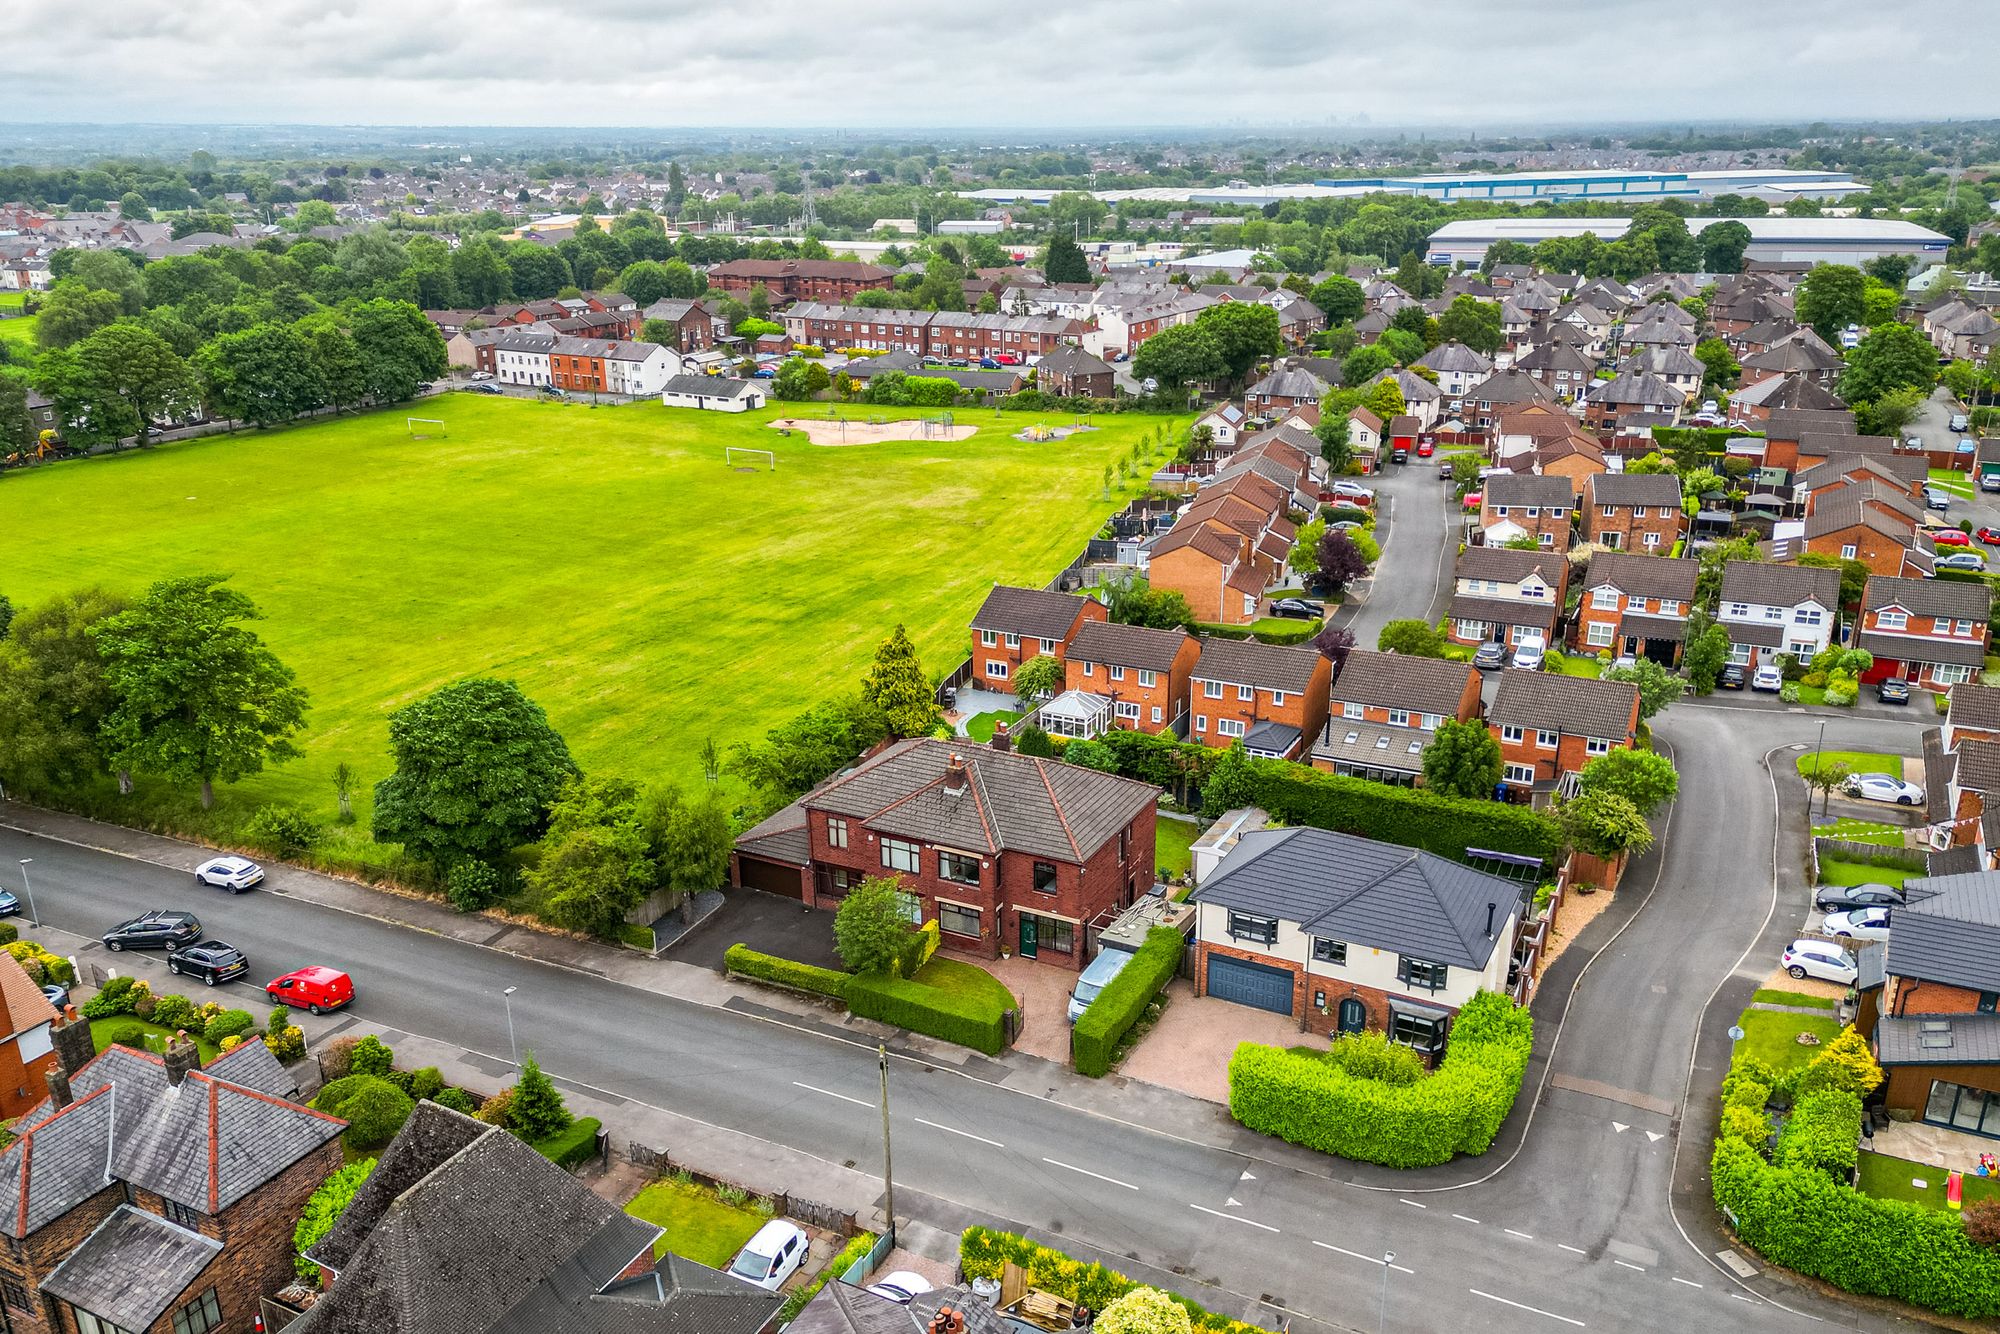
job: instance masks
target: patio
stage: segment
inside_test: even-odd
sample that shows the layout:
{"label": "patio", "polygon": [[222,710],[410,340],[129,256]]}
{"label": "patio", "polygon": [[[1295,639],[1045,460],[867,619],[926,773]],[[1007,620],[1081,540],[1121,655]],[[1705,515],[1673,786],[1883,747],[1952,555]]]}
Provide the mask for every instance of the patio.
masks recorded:
{"label": "patio", "polygon": [[1976,1172],[1981,1154],[2000,1151],[2000,1141],[1929,1123],[1891,1121],[1887,1126],[1876,1131],[1872,1138],[1864,1137],[1862,1147],[1876,1153],[1904,1159],[1945,1170],[1957,1170],[1969,1174]]}
{"label": "patio", "polygon": [[952,706],[943,716],[959,735],[964,735],[967,721],[982,714],[994,712],[1019,713],[1022,709],[1021,703],[1015,695],[968,686],[958,689]]}

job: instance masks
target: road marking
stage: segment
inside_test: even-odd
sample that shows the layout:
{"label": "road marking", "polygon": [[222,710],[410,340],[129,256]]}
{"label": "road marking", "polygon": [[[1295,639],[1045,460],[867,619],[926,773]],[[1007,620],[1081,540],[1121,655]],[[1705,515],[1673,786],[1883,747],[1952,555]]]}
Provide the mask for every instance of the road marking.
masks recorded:
{"label": "road marking", "polygon": [[1611,1121],[1615,1133],[1622,1133],[1630,1128],[1627,1124]]}
{"label": "road marking", "polygon": [[1257,1179],[1254,1175],[1247,1170],[1244,1170],[1238,1181],[1253,1181]]}
{"label": "road marking", "polygon": [[1522,1239],[1531,1241],[1534,1239],[1531,1235],[1509,1228],[1502,1230],[1509,1235]]}
{"label": "road marking", "polygon": [[1639,1272],[1646,1272],[1643,1266],[1635,1264],[1622,1260],[1613,1259],[1613,1263]]}
{"label": "road marking", "polygon": [[1137,1186],[1050,1158],[1043,1157],[1042,1161],[1051,1165],[1066,1169],[1111,1184],[1135,1191],[1139,1190]]}
{"label": "road marking", "polygon": [[1586,1250],[1562,1243],[1558,1243],[1559,1248],[1580,1255],[1589,1255]]}
{"label": "road marking", "polygon": [[1477,1225],[1481,1221],[1464,1215],[1455,1213],[1451,1216],[1455,1219]]}
{"label": "road marking", "polygon": [[1521,1310],[1551,1318],[1576,1327],[1585,1327],[1584,1321],[1556,1314],[1476,1289],[1467,1289],[1471,1294]]}
{"label": "road marking", "polygon": [[952,1127],[933,1122],[921,1117],[915,1117],[915,1121],[920,1124],[989,1145],[998,1148],[1004,1148],[1005,1144]]}
{"label": "road marking", "polygon": [[1191,1204],[1190,1207],[1219,1218],[1224,1218],[1260,1229],[1272,1233],[1279,1233],[1279,1228],[1239,1216],[1226,1213],[1197,1204]]}
{"label": "road marking", "polygon": [[[1382,1266],[1385,1262],[1382,1257],[1357,1253],[1335,1245],[1314,1239],[1312,1244],[1358,1260]],[[1413,1275],[1414,1271],[1403,1266],[1390,1263],[1388,1268],[1407,1275]]]}
{"label": "road marking", "polygon": [[1730,1295],[1736,1299],[1748,1302],[1753,1302],[1753,1298],[1740,1293],[1731,1293]]}
{"label": "road marking", "polygon": [[1668,1116],[1676,1115],[1677,1107],[1670,1100],[1615,1087],[1604,1082],[1560,1074],[1549,1076],[1548,1082],[1550,1086],[1588,1095]]}
{"label": "road marking", "polygon": [[1657,1142],[1666,1136],[1661,1132],[1656,1132],[1649,1130],[1645,1132],[1650,1142]]}
{"label": "road marking", "polygon": [[1704,1285],[1681,1277],[1675,1276],[1672,1281],[1688,1286],[1694,1287],[1698,1289],[1702,1289]]}
{"label": "road marking", "polygon": [[874,1108],[877,1104],[798,1081],[792,1081],[795,1086],[831,1097],[863,1107]]}
{"label": "road marking", "polygon": [[1226,1201],[1226,1207],[1235,1208],[1243,1207],[1242,1202],[1231,1196]]}
{"label": "road marking", "polygon": [[1401,1203],[1421,1209],[1427,1209],[1427,1205],[1405,1198],[1399,1197]]}

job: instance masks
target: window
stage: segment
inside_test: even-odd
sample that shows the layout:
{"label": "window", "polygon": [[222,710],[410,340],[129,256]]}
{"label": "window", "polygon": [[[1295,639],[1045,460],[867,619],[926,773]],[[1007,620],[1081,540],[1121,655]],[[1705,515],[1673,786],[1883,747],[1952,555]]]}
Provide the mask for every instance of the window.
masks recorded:
{"label": "window", "polygon": [[827,822],[827,840],[830,847],[844,849],[849,846],[848,820],[841,818],[829,818]]}
{"label": "window", "polygon": [[1202,681],[1204,698],[1219,699],[1223,697],[1223,687],[1220,681]]}
{"label": "window", "polygon": [[1032,886],[1035,892],[1052,894],[1056,892],[1058,871],[1055,864],[1043,861],[1034,861],[1032,869]]}
{"label": "window", "polygon": [[169,1221],[188,1229],[198,1231],[202,1216],[201,1212],[175,1201],[162,1197],[164,1208],[164,1215]]}
{"label": "window", "polygon": [[986,664],[986,673],[989,678],[997,680],[1007,679],[1009,672],[1009,664],[1003,660],[989,660]]}
{"label": "window", "polygon": [[1207,726],[1208,720],[1207,715],[1197,715],[1195,723],[1195,732],[1198,734],[1205,734],[1208,730]]}
{"label": "window", "polygon": [[981,915],[978,911],[958,905],[940,901],[938,905],[938,921],[941,931],[977,939],[981,934]]}
{"label": "window", "polygon": [[1044,638],[1040,640],[1040,652],[1045,655],[1053,655],[1056,650],[1056,641]]}
{"label": "window", "polygon": [[1643,546],[1648,549],[1654,548],[1661,544],[1661,536],[1658,532],[1649,532],[1643,533]]}
{"label": "window", "polygon": [[1270,692],[1273,706],[1282,707],[1286,700],[1286,692],[1275,690]]}
{"label": "window", "polygon": [[1525,512],[1527,517],[1532,518],[1538,517],[1540,512],[1539,507],[1529,506]]}
{"label": "window", "polygon": [[1506,782],[1515,784],[1526,785],[1532,784],[1534,780],[1534,768],[1530,765],[1509,763],[1504,766],[1504,777]]}
{"label": "window", "polygon": [[1032,914],[1022,913],[1023,919],[1033,917],[1037,927],[1036,933],[1038,950],[1067,954],[1074,952],[1074,927],[1072,923],[1060,919]]}
{"label": "window", "polygon": [[1936,618],[1931,629],[1932,636],[1950,636],[1952,632],[1952,622],[1950,618]]}
{"label": "window", "polygon": [[1967,619],[1961,619],[1956,622],[1955,634],[1959,636],[1969,636],[1973,633],[1974,621]]}
{"label": "window", "polygon": [[1727,605],[1726,617],[1733,619],[1747,619],[1749,614],[1749,608],[1747,604],[1738,602],[1733,602]]}
{"label": "window", "polygon": [[0,1275],[0,1300],[7,1305],[24,1312],[33,1313],[34,1310],[25,1286],[12,1276]]}
{"label": "window", "polygon": [[939,851],[939,875],[941,879],[960,884],[977,886],[980,882],[980,858],[953,852]]}
{"label": "window", "polygon": [[1428,713],[1420,715],[1419,724],[1420,729],[1427,731],[1435,731],[1441,724],[1443,716],[1439,714]]}
{"label": "window", "polygon": [[1163,711],[1161,706],[1156,705],[1151,707],[1151,722],[1156,725],[1163,722]]}
{"label": "window", "polygon": [[[129,1334],[129,1332],[72,1304],[70,1308],[75,1323],[80,1334]],[[178,1315],[175,1322],[178,1326]]]}
{"label": "window", "polygon": [[1841,559],[1855,559],[1857,554],[1857,547],[1852,543],[1841,546]]}
{"label": "window", "polygon": [[1940,665],[1933,665],[1932,678],[1938,685],[1953,685],[1971,680],[1972,668],[1964,665]]}
{"label": "window", "polygon": [[1267,945],[1275,942],[1277,931],[1277,919],[1246,914],[1231,910],[1228,914],[1226,928],[1231,939],[1256,941]]}
{"label": "window", "polygon": [[1365,709],[1363,705],[1358,703],[1349,702],[1342,705],[1342,717],[1351,720],[1359,720],[1365,717]]}
{"label": "window", "polygon": [[1500,517],[1506,517],[1509,512],[1509,508],[1504,505],[1496,506],[1495,512]]}
{"label": "window", "polygon": [[997,645],[997,633],[989,630],[982,630],[980,633],[980,642],[983,647],[992,647]]}
{"label": "window", "polygon": [[1990,1014],[1996,1012],[1996,1006],[2000,1006],[2000,993],[1988,991],[1982,991],[1979,996],[1977,1004],[1977,1012]]}
{"label": "window", "polygon": [[206,1334],[220,1325],[222,1320],[216,1289],[212,1287],[173,1315],[172,1322],[173,1334]]}
{"label": "window", "polygon": [[1239,684],[1236,688],[1236,697],[1239,702],[1253,702],[1255,691],[1253,686]]}
{"label": "window", "polygon": [[1246,726],[1243,720],[1228,718],[1218,718],[1216,722],[1216,730],[1218,735],[1241,738],[1246,732]]}
{"label": "window", "polygon": [[1137,721],[1141,715],[1141,706],[1135,702],[1118,701],[1115,705],[1116,716],[1122,720]]}
{"label": "window", "polygon": [[1137,674],[1138,684],[1142,687],[1152,687],[1156,685],[1158,677],[1156,672],[1148,669],[1140,669]]}
{"label": "window", "polygon": [[1019,649],[1021,642],[1021,638],[1019,634],[1015,633],[1008,633],[1004,635],[1005,646],[1011,649]]}
{"label": "window", "polygon": [[1387,1036],[1392,1041],[1425,1051],[1434,1050],[1440,1040],[1438,1021],[1421,1016],[1392,1012]]}
{"label": "window", "polygon": [[1681,611],[1681,603],[1677,600],[1661,599],[1658,608],[1660,615],[1679,615]]}
{"label": "window", "polygon": [[1824,614],[1819,608],[1804,607],[1794,610],[1794,622],[1801,625],[1818,626],[1823,620]]}
{"label": "window", "polygon": [[1544,532],[1538,535],[1538,546],[1543,547],[1552,548],[1554,537],[1551,533]]}
{"label": "window", "polygon": [[1585,751],[1587,756],[1600,756],[1606,754],[1610,748],[1610,743],[1607,739],[1586,737]]}
{"label": "window", "polygon": [[898,912],[912,925],[920,925],[923,920],[923,904],[921,896],[915,893],[899,891],[895,895]]}
{"label": "window", "polygon": [[1593,622],[1588,625],[1586,636],[1586,643],[1595,647],[1609,646],[1613,643],[1615,636],[1615,626],[1608,622]]}
{"label": "window", "polygon": [[1522,742],[1524,735],[1523,729],[1516,725],[1506,725],[1501,728],[1501,738],[1503,742],[1517,743]]}
{"label": "window", "polygon": [[1399,956],[1397,976],[1398,981],[1414,989],[1422,989],[1434,992],[1445,988],[1448,977],[1448,967],[1440,963],[1434,963],[1406,956]]}
{"label": "window", "polygon": [[1347,949],[1346,942],[1316,938],[1312,942],[1312,956],[1315,961],[1345,966]]}
{"label": "window", "polygon": [[1558,732],[1542,729],[1537,731],[1537,747],[1544,749],[1556,749],[1558,742]]}
{"label": "window", "polygon": [[881,859],[883,867],[914,874],[920,870],[920,850],[917,844],[899,839],[884,837],[881,843]]}
{"label": "window", "polygon": [[1615,507],[1611,505],[1605,505],[1601,507],[1602,518],[1611,518],[1615,516]]}
{"label": "window", "polygon": [[1392,709],[1388,711],[1388,723],[1393,726],[1409,726],[1410,713],[1403,709]]}
{"label": "window", "polygon": [[1895,630],[1899,631],[1905,629],[1907,624],[1907,617],[1905,613],[1899,610],[1890,611],[1886,610],[1878,613],[1876,628],[1883,630]]}
{"label": "window", "polygon": [[1114,682],[1122,682],[1126,676],[1126,669],[1121,665],[1111,665],[1108,670],[1110,680]]}

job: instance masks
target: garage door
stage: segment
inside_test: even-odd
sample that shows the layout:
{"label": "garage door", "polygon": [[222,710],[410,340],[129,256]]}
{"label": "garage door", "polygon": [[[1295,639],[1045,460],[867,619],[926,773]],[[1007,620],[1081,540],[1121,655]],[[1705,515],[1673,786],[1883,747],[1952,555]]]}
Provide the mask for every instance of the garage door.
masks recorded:
{"label": "garage door", "polygon": [[748,855],[738,855],[739,878],[743,888],[759,890],[796,900],[803,897],[803,883],[800,868],[768,861]]}
{"label": "garage door", "polygon": [[1227,957],[1211,955],[1208,960],[1207,992],[1210,996],[1277,1013],[1288,1014],[1293,1012],[1294,976],[1290,970],[1276,968]]}

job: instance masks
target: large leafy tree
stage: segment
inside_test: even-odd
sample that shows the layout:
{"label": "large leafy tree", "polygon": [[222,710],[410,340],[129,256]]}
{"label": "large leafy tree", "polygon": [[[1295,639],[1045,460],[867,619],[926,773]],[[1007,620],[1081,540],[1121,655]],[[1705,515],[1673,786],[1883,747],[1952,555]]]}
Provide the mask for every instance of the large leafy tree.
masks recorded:
{"label": "large leafy tree", "polygon": [[359,349],[334,312],[321,312],[299,322],[294,329],[304,340],[315,372],[320,382],[326,404],[339,407],[358,402],[366,392],[365,370]]}
{"label": "large leafy tree", "polygon": [[1194,383],[1221,378],[1228,370],[1219,345],[1211,332],[1198,324],[1187,324],[1168,328],[1145,340],[1134,354],[1132,363],[1134,374],[1142,379],[1152,379],[1169,388],[1181,388]]}
{"label": "large leafy tree", "polygon": [[1706,695],[1713,691],[1717,677],[1726,662],[1729,646],[1727,631],[1719,624],[1709,626],[1688,645],[1685,652],[1684,663],[1692,689],[1698,695]]}
{"label": "large leafy tree", "polygon": [[1612,792],[1600,790],[1593,792],[1587,791],[1556,808],[1557,819],[1571,845],[1599,858],[1610,859],[1625,853],[1643,854],[1653,843],[1653,834],[1643,815],[1627,797]]}
{"label": "large leafy tree", "polygon": [[1467,294],[1455,298],[1438,321],[1440,337],[1447,341],[1457,341],[1489,358],[1499,350],[1502,342],[1501,309],[1497,302],[1482,301]]}
{"label": "large leafy tree", "polygon": [[1071,237],[1058,231],[1051,240],[1044,263],[1044,276],[1050,284],[1088,284],[1091,280],[1088,263],[1081,249]]}
{"label": "large leafy tree", "polygon": [[1343,275],[1335,275],[1313,287],[1308,298],[1326,316],[1330,327],[1350,323],[1359,317],[1365,309],[1365,291],[1358,282]]}
{"label": "large leafy tree", "polygon": [[1107,588],[1106,604],[1109,619],[1114,622],[1163,629],[1185,629],[1191,632],[1198,626],[1186,596],[1177,591],[1152,589],[1143,578],[1132,577],[1110,584]]}
{"label": "large leafy tree", "polygon": [[668,282],[664,266],[656,260],[641,260],[630,265],[619,275],[618,288],[642,308],[667,296]]}
{"label": "large leafy tree", "polygon": [[1795,296],[1795,313],[1800,322],[1812,326],[1823,339],[1837,346],[1840,332],[1848,325],[1861,323],[1865,315],[1866,278],[1859,269],[1847,265],[1823,264],[1812,269],[1798,287]]}
{"label": "large leafy tree", "polygon": [[115,703],[93,627],[127,609],[128,601],[101,589],[89,588],[67,594],[15,616],[0,644],[0,772],[9,784],[36,792],[75,786],[106,769],[102,728]]}
{"label": "large leafy tree", "polygon": [[1378,650],[1385,652],[1393,652],[1415,657],[1444,658],[1446,642],[1444,636],[1430,622],[1420,619],[1397,619],[1385,624],[1378,637]]}
{"label": "large leafy tree", "polygon": [[26,372],[0,365],[0,455],[26,449],[34,442],[33,420],[27,406],[30,382]]}
{"label": "large leafy tree", "polygon": [[1719,337],[1713,337],[1697,342],[1692,354],[1705,366],[1703,391],[1713,393],[1732,389],[1740,375],[1741,368],[1728,343]]}
{"label": "large leafy tree", "polygon": [[1687,687],[1686,681],[1666,666],[1649,658],[1640,657],[1629,665],[1609,668],[1604,673],[1604,679],[1634,684],[1639,691],[1641,719],[1649,719],[1682,697]]}
{"label": "large leafy tree", "polygon": [[326,402],[326,387],[308,342],[292,327],[266,322],[239,333],[226,334],[200,348],[195,362],[207,386],[207,400],[217,415],[266,426],[294,419]]}
{"label": "large leafy tree", "polygon": [[1342,361],[1341,374],[1342,384],[1348,388],[1358,388],[1382,372],[1393,368],[1397,363],[1395,354],[1378,343],[1356,348]]}
{"label": "large leafy tree", "polygon": [[1752,234],[1746,225],[1733,219],[1709,224],[1699,234],[1698,239],[1702,252],[1702,267],[1706,272],[1716,274],[1733,274],[1741,271],[1747,249],[1752,239]]}
{"label": "large leafy tree", "polygon": [[1425,789],[1444,795],[1468,798],[1490,798],[1502,778],[1503,762],[1499,745],[1485,725],[1477,721],[1448,719],[1440,724],[1422,755]]}
{"label": "large leafy tree", "polygon": [[1839,383],[1839,392],[1849,403],[1872,401],[1892,391],[1914,389],[1927,392],[1934,386],[1938,372],[1936,352],[1927,339],[1912,326],[1893,321],[1874,327],[1851,352]]}
{"label": "large leafy tree", "polygon": [[117,323],[98,330],[75,346],[45,355],[35,369],[36,386],[51,398],[64,418],[68,435],[80,443],[103,443],[135,437],[142,446],[148,441],[155,421],[179,415],[198,400],[198,381],[189,365],[158,335],[133,323]]}
{"label": "large leafy tree", "polygon": [[1344,529],[1331,529],[1320,535],[1314,554],[1319,583],[1330,592],[1338,593],[1344,590],[1347,584],[1367,573],[1370,564],[1357,544]]}
{"label": "large leafy tree", "polygon": [[467,857],[490,862],[538,835],[563,785],[580,773],[563,740],[550,724],[544,712],[511,682],[472,677],[442,688],[389,715],[390,744],[397,764],[393,774],[376,785],[372,832],[377,842],[402,844],[413,856],[442,868]]}
{"label": "large leafy tree", "polygon": [[1660,806],[1674,799],[1678,790],[1678,777],[1674,765],[1664,756],[1652,751],[1621,747],[1589,761],[1580,772],[1579,781],[1584,792],[1610,792],[1625,798],[1644,816],[1650,817]]}
{"label": "large leafy tree", "polygon": [[1254,302],[1229,301],[1205,310],[1196,318],[1195,325],[1213,338],[1228,375],[1241,380],[1260,359],[1278,354],[1283,348],[1278,311],[1268,306]]}
{"label": "large leafy tree", "polygon": [[550,809],[547,834],[542,838],[539,859],[522,877],[544,904],[546,913],[560,926],[601,936],[613,935],[629,910],[641,902],[651,890],[654,877],[637,805],[638,792],[624,781],[575,778],[567,783]]}
{"label": "large leafy tree", "polygon": [[1015,672],[1012,684],[1018,697],[1025,701],[1053,696],[1061,688],[1063,679],[1063,665],[1056,657],[1042,653],[1027,661]]}
{"label": "large leafy tree", "polygon": [[908,940],[910,924],[898,902],[901,880],[893,875],[884,877],[868,877],[851,890],[837,910],[834,923],[835,947],[848,971],[860,974],[892,973]]}
{"label": "large leafy tree", "polygon": [[367,394],[379,403],[411,399],[422,384],[445,373],[449,364],[445,344],[438,330],[416,306],[404,301],[374,300],[355,306],[350,318],[350,332],[360,356],[363,385]]}
{"label": "large leafy tree", "polygon": [[892,734],[901,737],[929,736],[940,718],[935,694],[904,626],[900,622],[890,636],[879,645],[862,687],[863,697],[883,715]]}
{"label": "large leafy tree", "polygon": [[303,726],[308,696],[289,670],[242,622],[258,618],[254,603],[215,574],[167,579],[153,585],[135,606],[96,623],[93,630],[103,662],[104,678],[116,702],[101,728],[114,767],[159,775],[173,781],[199,780],[203,808],[213,806],[215,780],[234,782],[300,753],[289,739]]}
{"label": "large leafy tree", "polygon": [[74,278],[67,278],[55,284],[41,305],[34,332],[37,345],[44,349],[67,348],[109,325],[126,313],[120,296],[114,292],[99,291]]}
{"label": "large leafy tree", "polygon": [[852,696],[823,701],[766,733],[762,742],[737,746],[727,766],[759,790],[771,810],[799,796],[852,761],[890,733],[881,711],[857,692]]}

